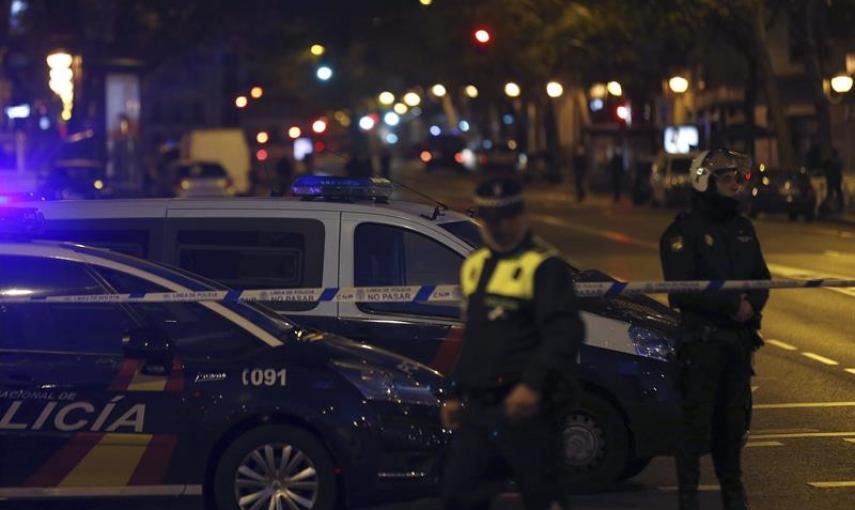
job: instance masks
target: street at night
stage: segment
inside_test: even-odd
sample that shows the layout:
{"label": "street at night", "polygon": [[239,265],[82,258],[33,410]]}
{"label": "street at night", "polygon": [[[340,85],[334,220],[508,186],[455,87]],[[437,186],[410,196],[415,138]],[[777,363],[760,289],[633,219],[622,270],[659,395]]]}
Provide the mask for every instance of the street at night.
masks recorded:
{"label": "street at night", "polygon": [[712,510],[853,510],[855,497],[855,0],[0,0],[0,510],[486,510]]}

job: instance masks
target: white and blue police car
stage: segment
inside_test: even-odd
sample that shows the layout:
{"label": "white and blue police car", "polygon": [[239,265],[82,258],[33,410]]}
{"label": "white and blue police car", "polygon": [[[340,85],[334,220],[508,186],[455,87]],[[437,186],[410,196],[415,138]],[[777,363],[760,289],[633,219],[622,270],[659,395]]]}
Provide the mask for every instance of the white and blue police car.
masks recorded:
{"label": "white and blue police car", "polygon": [[[396,199],[395,187],[386,180],[307,176],[294,181],[294,198],[156,199],[44,202],[37,204],[47,220],[43,238],[98,246],[186,269],[236,289],[370,287],[457,284],[460,264],[481,242],[477,225],[469,216],[451,211],[438,203],[418,203]],[[647,297],[617,297],[613,299],[581,299],[588,336],[581,355],[582,406],[568,417],[564,431],[567,461],[575,489],[590,491],[639,473],[653,456],[670,453],[676,430],[678,408],[670,358],[679,320],[672,310]],[[452,303],[342,303],[316,300],[312,302],[269,302],[269,306],[292,321],[398,353],[445,373],[454,365],[462,339],[458,310]],[[595,271],[576,271],[577,281],[609,280],[607,276]]]}
{"label": "white and blue police car", "polygon": [[[263,306],[233,302],[149,302],[144,297],[153,292],[215,291],[223,286],[188,273],[111,251],[71,243],[31,240],[41,219],[36,210],[0,208],[0,499],[70,497],[205,495],[206,507],[227,510],[256,508],[331,509],[338,505],[360,506],[431,494],[437,485],[437,461],[447,437],[437,423],[437,402],[433,392],[441,379],[436,371],[384,350],[298,326]],[[59,295],[96,295],[87,302],[55,299]],[[118,293],[135,302],[111,302]]]}

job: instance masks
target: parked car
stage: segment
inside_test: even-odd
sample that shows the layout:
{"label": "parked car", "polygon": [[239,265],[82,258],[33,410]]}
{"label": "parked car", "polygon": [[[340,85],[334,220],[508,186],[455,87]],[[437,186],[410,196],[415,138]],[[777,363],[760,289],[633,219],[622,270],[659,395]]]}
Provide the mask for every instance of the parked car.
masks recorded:
{"label": "parked car", "polygon": [[174,162],[169,168],[167,174],[172,182],[172,195],[179,197],[220,197],[234,195],[235,191],[231,179],[222,165],[215,162],[193,161]]}
{"label": "parked car", "polygon": [[[174,199],[57,202],[40,205],[46,219],[45,238],[100,246],[175,266],[215,280],[234,289],[376,286],[457,284],[463,258],[482,244],[478,228],[471,218],[436,205],[394,200],[387,195],[391,185],[380,179],[350,179],[310,176],[293,183],[294,198]],[[671,358],[680,323],[675,312],[648,297],[622,297],[614,299],[581,299],[588,336],[581,352],[581,401],[565,421],[566,457],[570,473],[567,486],[589,492],[640,472],[653,456],[670,453],[674,445],[679,414]],[[326,331],[401,354],[445,374],[454,366],[461,346],[462,332],[457,305],[450,303],[342,303],[322,302],[271,302],[267,305],[300,325]],[[603,273],[573,269],[578,282],[608,279]]]}
{"label": "parked car", "polygon": [[662,152],[658,155],[651,168],[650,181],[650,187],[652,194],[651,203],[656,206],[662,205],[668,207],[689,204],[692,192],[692,188],[689,173],[692,161],[700,153],[671,154]]}
{"label": "parked car", "polygon": [[[45,302],[47,296],[128,294],[140,297],[153,292],[222,291],[224,287],[193,274],[103,249],[67,243],[29,240],[35,230],[19,220],[32,210],[0,207],[0,298],[21,297],[38,301],[23,303],[0,302],[0,499],[75,498],[204,495],[206,508],[225,510],[250,507],[325,510],[372,505],[433,495],[437,488],[440,456],[448,435],[438,424],[438,402],[434,392],[442,380],[437,372],[399,355],[294,324],[263,305],[232,302]],[[145,220],[124,224],[132,232],[147,228]],[[100,232],[103,238],[125,235],[114,229]],[[6,237],[15,224],[22,229]]]}
{"label": "parked car", "polygon": [[49,172],[43,183],[39,188],[37,194],[47,199],[87,199],[107,197],[111,191],[104,167],[100,162],[92,160],[59,160]]}
{"label": "parked car", "polygon": [[485,140],[482,144],[482,149],[476,152],[479,168],[486,173],[491,174],[502,173],[519,175],[525,177],[528,169],[528,155],[520,150],[516,142],[512,140],[497,142],[493,142],[489,140]]}
{"label": "parked car", "polygon": [[806,170],[802,169],[795,170],[767,167],[760,164],[757,171],[753,172],[747,185],[750,190],[750,200],[747,212],[754,218],[760,213],[787,214],[790,220],[795,221],[801,216],[808,221],[814,220],[816,216],[816,194]]}
{"label": "parked car", "polygon": [[428,172],[438,168],[443,168],[461,171],[472,169],[475,163],[474,159],[474,155],[471,150],[467,148],[466,141],[458,135],[445,134],[437,136],[430,136],[425,147],[420,154],[420,158]]}

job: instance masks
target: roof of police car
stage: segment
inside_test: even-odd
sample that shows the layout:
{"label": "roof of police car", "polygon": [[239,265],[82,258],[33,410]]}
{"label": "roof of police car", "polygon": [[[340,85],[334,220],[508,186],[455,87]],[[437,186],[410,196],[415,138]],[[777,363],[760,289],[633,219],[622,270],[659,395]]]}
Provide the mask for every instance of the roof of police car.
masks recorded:
{"label": "roof of police car", "polygon": [[[287,210],[291,211],[306,210],[321,212],[380,213],[413,218],[432,217],[436,206],[432,204],[395,200],[391,200],[387,203],[376,203],[368,201],[345,202],[320,199],[312,200],[303,200],[293,197],[230,197],[226,198],[156,198],[47,201],[14,204],[19,206],[36,207],[50,220],[54,211],[64,211],[64,218],[108,218],[113,217],[136,218],[152,217],[151,208],[179,209],[184,210],[200,209],[241,210],[251,209],[262,210]],[[465,214],[445,209],[436,219],[436,224],[469,219]]]}

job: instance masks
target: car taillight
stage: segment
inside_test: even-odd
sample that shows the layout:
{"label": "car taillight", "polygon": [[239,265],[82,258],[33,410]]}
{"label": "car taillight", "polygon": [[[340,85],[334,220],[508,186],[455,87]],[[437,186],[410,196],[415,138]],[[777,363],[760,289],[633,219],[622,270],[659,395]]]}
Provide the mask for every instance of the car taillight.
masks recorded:
{"label": "car taillight", "polygon": [[420,158],[422,162],[426,163],[430,162],[433,158],[431,152],[425,150],[420,153]]}
{"label": "car taillight", "polygon": [[462,164],[464,160],[463,154],[462,152],[458,152],[454,154],[454,159],[457,163]]}

